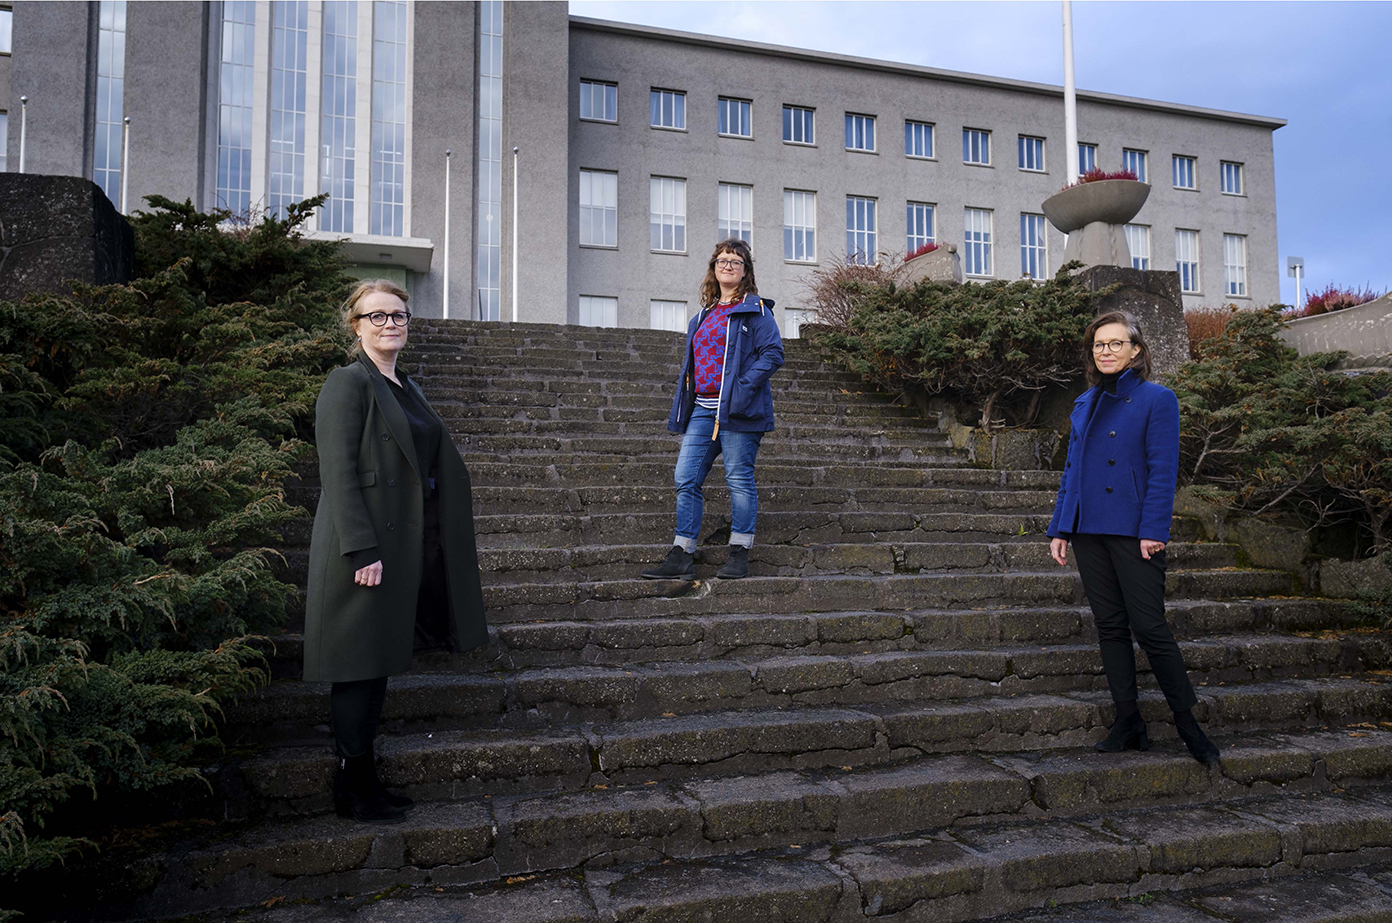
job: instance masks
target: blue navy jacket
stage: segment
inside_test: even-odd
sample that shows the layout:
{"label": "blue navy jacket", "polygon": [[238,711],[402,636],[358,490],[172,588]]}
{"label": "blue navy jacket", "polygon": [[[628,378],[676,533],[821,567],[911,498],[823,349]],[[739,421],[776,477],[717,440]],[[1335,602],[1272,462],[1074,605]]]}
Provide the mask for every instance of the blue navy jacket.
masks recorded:
{"label": "blue navy jacket", "polygon": [[[719,428],[742,432],[767,432],[775,428],[769,378],[785,362],[781,336],[772,312],[774,302],[751,293],[731,311],[727,322],[726,349],[717,413]],[[683,364],[667,427],[674,433],[684,433],[696,404],[693,344],[695,334],[712,306],[703,307],[689,322]]]}
{"label": "blue navy jacket", "polygon": [[1070,419],[1070,435],[1065,469],[1047,534],[1052,537],[1067,537],[1070,533],[1111,534],[1168,542],[1176,488],[1179,445],[1179,408],[1175,393],[1160,385],[1142,380],[1129,368],[1117,379],[1116,394],[1108,394],[1098,385],[1077,398]]}

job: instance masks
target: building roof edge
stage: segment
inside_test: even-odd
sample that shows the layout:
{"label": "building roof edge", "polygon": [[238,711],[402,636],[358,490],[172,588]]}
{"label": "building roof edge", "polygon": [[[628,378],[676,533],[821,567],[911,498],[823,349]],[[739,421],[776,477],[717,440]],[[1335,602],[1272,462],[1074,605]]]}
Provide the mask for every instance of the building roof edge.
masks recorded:
{"label": "building roof edge", "polygon": [[[1012,90],[1062,98],[1063,90],[1061,86],[928,67],[743,40],[734,40],[683,31],[576,16],[569,16],[570,26],[592,31],[642,36],[686,44],[733,50],[750,50],[771,56],[923,77],[951,82]],[[1289,123],[1286,119],[1078,89],[1077,99],[1101,104],[1179,114],[1277,129]]]}

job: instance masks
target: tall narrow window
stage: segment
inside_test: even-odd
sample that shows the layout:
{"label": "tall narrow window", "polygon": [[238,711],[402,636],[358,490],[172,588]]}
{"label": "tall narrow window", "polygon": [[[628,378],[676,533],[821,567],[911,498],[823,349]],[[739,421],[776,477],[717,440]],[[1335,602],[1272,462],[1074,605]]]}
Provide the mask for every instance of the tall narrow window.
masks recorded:
{"label": "tall narrow window", "polygon": [[322,160],[319,191],[330,195],[320,212],[320,230],[344,233],[353,232],[356,152],[357,26],[357,0],[325,0],[323,7],[322,72],[320,148]]}
{"label": "tall narrow window", "polygon": [[1182,155],[1172,155],[1172,179],[1174,188],[1183,189],[1196,189],[1196,179],[1195,158]]}
{"label": "tall narrow window", "polygon": [[991,165],[990,140],[990,132],[984,130],[964,128],[962,134],[963,156],[963,162],[968,164]]}
{"label": "tall narrow window", "polygon": [[1078,143],[1078,172],[1081,175],[1096,169],[1096,159],[1097,145],[1088,143]]}
{"label": "tall narrow window", "polygon": [[304,196],[306,125],[308,15],[308,0],[272,3],[271,79],[267,208],[277,218],[285,218],[287,206],[298,203]]}
{"label": "tall narrow window", "polygon": [[651,89],[650,94],[650,127],[678,130],[686,130],[685,111],[686,93],[681,91]]}
{"label": "tall narrow window", "polygon": [[650,329],[678,332],[685,332],[687,328],[687,303],[682,301],[650,300]]}
{"label": "tall narrow window", "polygon": [[1224,234],[1224,266],[1225,296],[1246,297],[1248,293],[1247,288],[1247,238],[1243,235]]}
{"label": "tall narrow window", "polygon": [[650,178],[650,246],[653,251],[686,252],[686,183],[684,179],[654,176]]}
{"label": "tall narrow window", "polygon": [[905,120],[905,156],[930,159],[935,157],[934,140],[934,125],[930,123]]}
{"label": "tall narrow window", "polygon": [[0,9],[0,54],[12,54],[12,10],[8,8]]}
{"label": "tall narrow window", "polygon": [[404,236],[406,142],[407,24],[407,3],[396,0],[374,0],[372,159],[370,219],[369,233],[387,236]]}
{"label": "tall narrow window", "polygon": [[875,116],[859,115],[847,113],[845,117],[845,146],[847,150],[871,152],[876,151],[875,132]]}
{"label": "tall narrow window", "polygon": [[718,220],[717,236],[719,240],[738,238],[752,244],[752,186],[720,183],[717,190]]}
{"label": "tall narrow window", "polygon": [[794,262],[816,262],[816,215],[817,205],[815,192],[784,189],[784,260]]}
{"label": "tall narrow window", "polygon": [[784,335],[785,339],[801,339],[801,329],[804,325],[817,323],[818,315],[815,310],[799,309],[786,309],[785,314]]}
{"label": "tall narrow window", "polygon": [[0,111],[0,173],[7,171],[7,153],[8,131],[8,113],[5,111]]}
{"label": "tall narrow window", "polygon": [[814,109],[808,108],[787,105],[783,107],[783,142],[788,143],[811,145],[815,143],[814,124]]}
{"label": "tall narrow window", "polygon": [[1022,135],[1018,138],[1019,170],[1035,172],[1046,172],[1044,155],[1045,149],[1045,138]]}
{"label": "tall narrow window", "polygon": [[1151,264],[1150,227],[1142,225],[1129,225],[1124,225],[1124,230],[1133,268],[1143,270],[1150,270]]}
{"label": "tall narrow window", "polygon": [[617,121],[617,85],[612,83],[581,80],[580,85],[580,119],[585,120],[613,122]]}
{"label": "tall narrow window", "polygon": [[617,247],[617,173],[581,170],[579,174],[579,242],[583,246]]}
{"label": "tall narrow window", "polygon": [[848,262],[867,264],[875,263],[878,258],[877,227],[877,200],[873,198],[852,196],[846,196],[846,249]]}
{"label": "tall narrow window", "polygon": [[1046,223],[1044,215],[1023,213],[1020,217],[1021,251],[1021,276],[1039,280],[1046,278],[1048,274],[1048,257]]}
{"label": "tall narrow window", "polygon": [[579,322],[581,326],[617,328],[617,298],[611,297],[582,296],[579,299]]}
{"label": "tall narrow window", "polygon": [[501,311],[502,193],[502,102],[504,11],[502,0],[483,0],[477,6],[479,17],[478,130],[478,189],[476,266],[478,318],[482,320],[498,320]]}
{"label": "tall narrow window", "polygon": [[[100,186],[112,202],[119,203],[121,176],[126,15],[127,3],[123,0],[102,0],[99,4],[96,111],[94,138],[93,181]],[[250,145],[250,118],[248,109],[246,143]],[[249,64],[250,44],[249,36],[246,45]],[[250,93],[250,77],[248,72],[246,90]],[[251,7],[251,3],[241,4],[227,3],[231,5]],[[247,161],[249,167],[249,147]]]}
{"label": "tall narrow window", "polygon": [[1122,149],[1122,169],[1133,173],[1139,182],[1148,183],[1148,155],[1146,151],[1131,149]]}
{"label": "tall narrow window", "polygon": [[976,276],[993,276],[993,245],[992,238],[993,212],[987,209],[965,208],[964,254],[965,270],[966,274]]}
{"label": "tall narrow window", "polygon": [[906,253],[912,253],[927,244],[935,242],[935,205],[909,201],[906,207]]}
{"label": "tall narrow window", "polygon": [[1244,188],[1243,163],[1221,161],[1220,166],[1220,190],[1222,194],[1241,196],[1245,194]]}
{"label": "tall narrow window", "polygon": [[226,0],[222,6],[218,147],[217,204],[237,215],[250,212],[252,144],[255,7],[253,0]]}
{"label": "tall narrow window", "polygon": [[1180,278],[1181,289],[1182,293],[1195,294],[1200,293],[1200,265],[1199,232],[1195,230],[1177,229],[1175,233],[1176,268]]}
{"label": "tall narrow window", "polygon": [[718,101],[718,134],[746,138],[752,137],[752,104],[748,100],[720,97]]}

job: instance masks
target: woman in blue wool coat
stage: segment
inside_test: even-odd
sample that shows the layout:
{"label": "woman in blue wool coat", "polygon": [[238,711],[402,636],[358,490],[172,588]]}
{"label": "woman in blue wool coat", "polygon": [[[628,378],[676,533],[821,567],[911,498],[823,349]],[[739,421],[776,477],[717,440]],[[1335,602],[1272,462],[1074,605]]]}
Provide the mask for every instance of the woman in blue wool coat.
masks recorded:
{"label": "woman in blue wool coat", "polygon": [[1178,466],[1179,410],[1175,393],[1149,380],[1150,352],[1135,318],[1118,310],[1097,317],[1085,331],[1083,353],[1089,389],[1078,398],[1071,415],[1067,460],[1049,530],[1052,556],[1062,567],[1070,542],[1097,629],[1104,670],[1116,708],[1116,719],[1107,737],[1095,745],[1099,751],[1146,750],[1150,745],[1146,725],[1138,710],[1133,636],[1148,656],[1152,671],[1173,713],[1177,732],[1197,761],[1215,763],[1220,754],[1191,714],[1196,699],[1181,653],[1164,615],[1165,547],[1169,540]]}

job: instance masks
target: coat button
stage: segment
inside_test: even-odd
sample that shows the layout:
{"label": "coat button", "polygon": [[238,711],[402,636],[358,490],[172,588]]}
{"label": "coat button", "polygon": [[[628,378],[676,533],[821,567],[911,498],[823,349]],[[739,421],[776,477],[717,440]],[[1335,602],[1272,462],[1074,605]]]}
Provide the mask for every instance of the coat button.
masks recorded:
{"label": "coat button", "polygon": [[[1111,487],[1105,487],[1105,492],[1109,494],[1113,492],[1113,488]],[[389,527],[390,529],[390,524]]]}
{"label": "coat button", "polygon": [[1108,465],[1114,466],[1115,465],[1115,461],[1113,459],[1109,459],[1108,461]]}
{"label": "coat button", "polygon": [[[394,531],[395,527],[394,522],[388,522],[386,528],[387,526],[388,531]],[[1110,488],[1107,489],[1110,491]]]}
{"label": "coat button", "polygon": [[1117,433],[1114,431],[1109,432],[1109,437],[1116,437]]}
{"label": "coat button", "polygon": [[1130,403],[1132,399],[1130,397],[1126,397],[1124,401]]}
{"label": "coat button", "polygon": [[389,487],[394,487],[396,482],[394,478],[389,478],[387,483]]}
{"label": "coat button", "polygon": [[382,433],[380,438],[384,441],[386,441],[390,438],[388,433]]}

